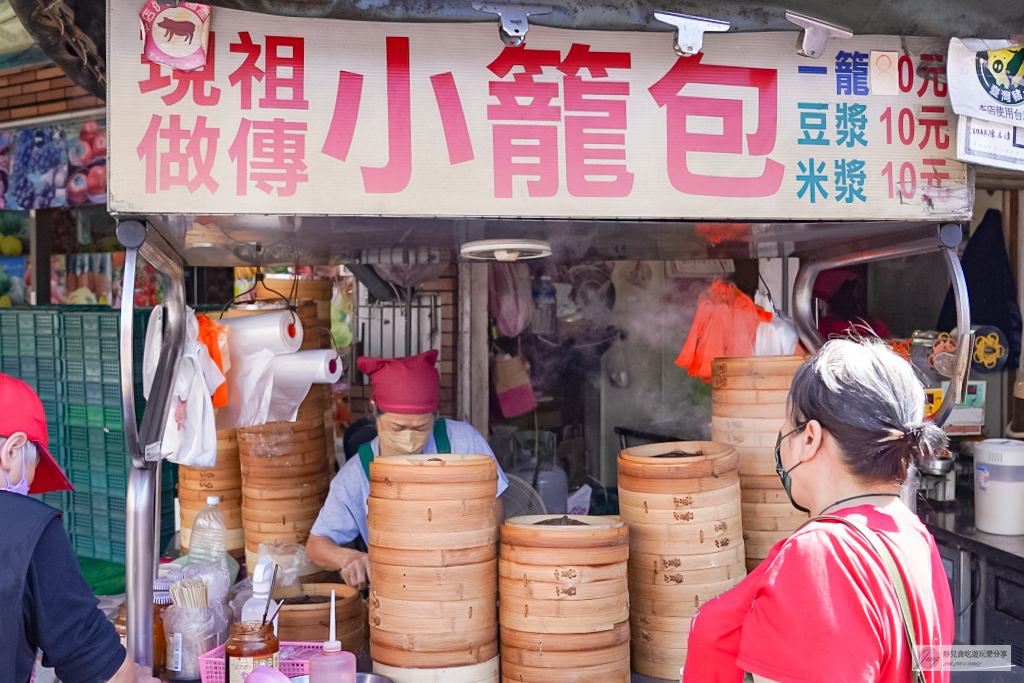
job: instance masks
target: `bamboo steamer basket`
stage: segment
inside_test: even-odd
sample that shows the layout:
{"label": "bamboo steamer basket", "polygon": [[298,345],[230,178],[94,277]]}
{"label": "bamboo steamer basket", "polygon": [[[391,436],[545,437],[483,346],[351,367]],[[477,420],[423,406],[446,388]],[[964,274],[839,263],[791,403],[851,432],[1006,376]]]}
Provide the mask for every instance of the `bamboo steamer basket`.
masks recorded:
{"label": "bamboo steamer basket", "polygon": [[[226,549],[229,554],[236,555],[245,548],[245,533],[243,528],[228,528],[226,531]],[[184,553],[190,547],[191,527],[181,527],[181,543]]]}
{"label": "bamboo steamer basket", "polygon": [[[741,456],[731,445],[714,441],[652,444],[623,450],[618,458],[620,515],[629,524],[630,554],[627,562],[632,664],[634,671],[656,677],[676,677],[684,662],[690,620],[700,605],[736,585],[746,574],[740,481]],[[672,652],[672,661],[666,661],[663,650]]]}
{"label": "bamboo steamer basket", "polygon": [[490,660],[482,663],[469,666],[420,669],[391,666],[374,661],[373,672],[388,677],[396,683],[499,683],[501,679],[499,671],[499,658],[495,657]]}
{"label": "bamboo steamer basket", "polygon": [[739,456],[742,497],[743,532],[756,532],[754,536],[744,533],[748,569],[755,567],[774,543],[786,537],[808,519],[808,515],[799,512],[790,505],[775,470],[774,448],[784,420],[788,392],[795,374],[805,359],[804,356],[717,358],[712,363],[712,439],[734,446]]}
{"label": "bamboo steamer basket", "polygon": [[280,295],[301,301],[309,300],[316,304],[316,318],[329,322],[330,316],[330,304],[333,293],[333,278],[320,277],[267,274],[263,282],[256,282],[255,295],[256,300],[280,301]]}
{"label": "bamboo steamer basket", "polygon": [[419,681],[417,672],[451,668],[464,672],[469,667],[484,665],[483,680],[497,680],[497,670],[491,671],[487,664],[498,656],[495,503],[497,488],[497,465],[490,456],[466,454],[377,457],[370,465],[370,490],[367,519],[372,582],[369,602],[370,648],[375,664],[401,668],[403,675]]}
{"label": "bamboo steamer basket", "polygon": [[[342,643],[343,649],[358,654],[365,646],[367,616],[362,598],[357,590],[344,584],[301,584],[276,588],[274,592],[274,600],[280,600],[304,595],[328,597],[334,589],[336,597],[336,612],[335,616],[336,636]],[[318,642],[329,638],[330,614],[330,602],[323,603],[282,605],[278,618],[278,637],[283,640],[306,642]]]}
{"label": "bamboo steamer basket", "polygon": [[[528,681],[629,681],[628,583],[626,565],[629,545],[629,527],[618,517],[562,515],[534,515],[507,519],[501,529],[502,557],[499,561],[500,622],[502,630],[502,669],[504,679]],[[573,554],[572,563],[557,564],[562,558],[555,554]],[[608,553],[620,550],[615,560],[607,563]],[[510,552],[516,554],[517,560],[505,559]],[[560,643],[545,650],[544,643]]]}
{"label": "bamboo steamer basket", "polygon": [[[224,507],[222,503],[220,508],[225,520],[226,528],[231,529],[238,529],[242,528],[242,511],[240,505],[232,507]],[[203,508],[194,509],[183,506],[181,508],[181,518],[182,530],[192,528],[195,518]]]}

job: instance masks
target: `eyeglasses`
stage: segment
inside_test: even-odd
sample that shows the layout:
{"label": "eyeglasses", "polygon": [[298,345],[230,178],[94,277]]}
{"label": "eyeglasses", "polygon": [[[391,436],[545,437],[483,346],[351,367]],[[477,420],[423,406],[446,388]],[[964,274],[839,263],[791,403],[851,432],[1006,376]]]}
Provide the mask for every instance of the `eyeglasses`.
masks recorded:
{"label": "eyeglasses", "polygon": [[799,424],[793,429],[785,434],[782,434],[781,430],[779,431],[774,451],[775,457],[776,472],[781,478],[787,472],[783,467],[781,460],[780,448],[783,441],[785,439],[792,435],[801,431],[808,425],[807,421]]}

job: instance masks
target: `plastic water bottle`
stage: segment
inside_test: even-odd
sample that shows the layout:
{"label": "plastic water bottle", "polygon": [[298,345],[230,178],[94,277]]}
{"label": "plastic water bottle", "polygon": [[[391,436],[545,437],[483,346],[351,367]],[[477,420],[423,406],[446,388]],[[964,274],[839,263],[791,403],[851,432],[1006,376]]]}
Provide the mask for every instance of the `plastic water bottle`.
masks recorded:
{"label": "plastic water bottle", "polygon": [[225,518],[219,508],[220,496],[207,496],[207,506],[196,515],[191,531],[189,553],[190,559],[194,562],[202,562],[215,561],[226,557],[226,527]]}

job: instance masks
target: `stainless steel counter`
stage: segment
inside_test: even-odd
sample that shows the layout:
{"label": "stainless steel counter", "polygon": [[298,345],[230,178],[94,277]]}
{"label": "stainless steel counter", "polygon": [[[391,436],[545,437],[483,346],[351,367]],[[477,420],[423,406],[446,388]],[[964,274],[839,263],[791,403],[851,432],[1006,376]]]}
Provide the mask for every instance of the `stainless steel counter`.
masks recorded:
{"label": "stainless steel counter", "polygon": [[956,545],[977,554],[1019,571],[1024,571],[1024,536],[1005,536],[990,534],[977,530],[974,524],[974,507],[973,490],[958,488],[956,501],[948,506],[941,507],[922,499],[918,499],[918,512],[919,516],[939,542]]}

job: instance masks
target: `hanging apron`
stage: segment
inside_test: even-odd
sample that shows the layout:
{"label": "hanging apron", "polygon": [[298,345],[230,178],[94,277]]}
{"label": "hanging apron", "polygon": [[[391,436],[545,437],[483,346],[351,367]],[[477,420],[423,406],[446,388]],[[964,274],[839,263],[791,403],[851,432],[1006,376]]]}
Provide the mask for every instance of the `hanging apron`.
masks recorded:
{"label": "hanging apron", "polygon": [[[433,432],[436,448],[438,454],[451,454],[451,448],[448,436],[445,419],[441,418],[436,420],[434,425]],[[372,451],[371,442],[367,442],[360,445],[358,453],[363,469],[368,481],[370,477],[370,464],[373,460],[374,456]]]}

